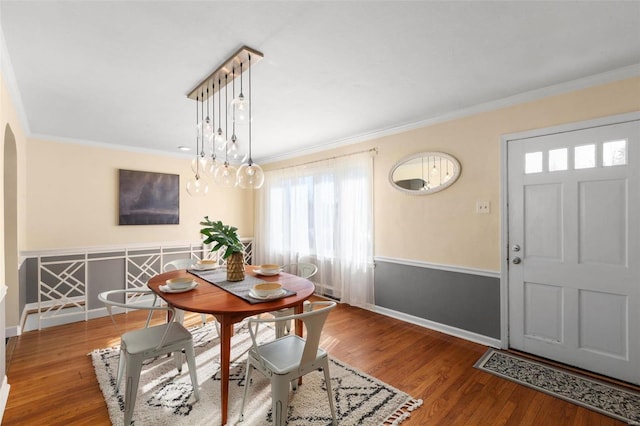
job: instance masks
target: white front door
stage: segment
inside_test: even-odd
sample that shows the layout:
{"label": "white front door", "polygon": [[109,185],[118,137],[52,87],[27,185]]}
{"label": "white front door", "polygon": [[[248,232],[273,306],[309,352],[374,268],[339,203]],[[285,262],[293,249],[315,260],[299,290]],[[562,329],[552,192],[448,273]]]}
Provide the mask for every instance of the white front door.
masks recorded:
{"label": "white front door", "polygon": [[508,168],[509,344],[512,348],[640,385],[640,120],[507,141]]}

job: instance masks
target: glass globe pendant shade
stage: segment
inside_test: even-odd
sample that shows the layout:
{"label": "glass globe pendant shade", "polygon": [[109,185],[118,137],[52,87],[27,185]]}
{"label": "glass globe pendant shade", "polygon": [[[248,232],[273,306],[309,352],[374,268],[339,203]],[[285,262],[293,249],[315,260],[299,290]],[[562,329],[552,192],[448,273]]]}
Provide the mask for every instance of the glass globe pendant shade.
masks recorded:
{"label": "glass globe pendant shade", "polygon": [[231,137],[231,141],[229,144],[228,157],[228,161],[233,164],[237,164],[237,165],[241,164],[245,161],[247,156],[245,153],[241,152],[241,148],[238,142],[235,134]]}
{"label": "glass globe pendant shade", "polygon": [[196,175],[186,183],[186,188],[188,193],[192,196],[197,197],[201,197],[205,196],[208,192],[208,183],[197,175]]}
{"label": "glass globe pendant shade", "polygon": [[229,106],[228,115],[229,113],[229,118],[233,120],[235,124],[240,125],[244,125],[248,124],[249,120],[248,109],[248,103],[246,99],[241,92],[240,95],[232,100]]}
{"label": "glass globe pendant shade", "polygon": [[206,158],[206,161],[203,168],[202,168],[204,175],[211,178],[215,178],[215,171],[219,165],[218,165],[216,156],[214,155],[213,155]]}
{"label": "glass globe pendant shade", "polygon": [[197,174],[201,171],[205,170],[207,159],[204,155],[201,154],[191,160],[191,168],[194,173]]}
{"label": "glass globe pendant shade", "polygon": [[265,178],[264,173],[262,169],[258,164],[252,163],[245,163],[240,166],[237,173],[238,177],[238,184],[241,188],[246,189],[259,189],[263,185]]}
{"label": "glass globe pendant shade", "polygon": [[214,173],[214,178],[216,183],[225,187],[235,187],[237,184],[237,168],[227,163],[223,165],[217,167]]}
{"label": "glass globe pendant shade", "polygon": [[208,115],[204,120],[199,123],[197,128],[198,134],[202,141],[211,141],[214,135],[214,131],[213,124]]}
{"label": "glass globe pendant shade", "polygon": [[226,146],[227,142],[224,133],[221,128],[217,128],[219,129],[215,132],[214,141],[215,148],[218,152],[223,153],[226,151]]}

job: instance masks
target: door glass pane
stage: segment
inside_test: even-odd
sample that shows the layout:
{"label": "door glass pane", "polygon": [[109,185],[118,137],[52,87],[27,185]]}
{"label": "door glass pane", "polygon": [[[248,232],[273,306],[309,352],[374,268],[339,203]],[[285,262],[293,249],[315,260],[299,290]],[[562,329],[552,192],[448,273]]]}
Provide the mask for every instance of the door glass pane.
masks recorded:
{"label": "door glass pane", "polygon": [[589,144],[591,145],[576,146],[574,149],[575,165],[575,169],[580,169],[591,168],[595,167],[596,163],[595,156],[595,144]]}
{"label": "door glass pane", "polygon": [[607,166],[626,165],[626,140],[617,140],[603,143],[603,166]]}
{"label": "door glass pane", "polygon": [[549,171],[567,170],[567,152],[568,152],[567,148],[562,148],[549,151]]}
{"label": "door glass pane", "polygon": [[543,165],[542,156],[542,152],[534,152],[530,153],[525,153],[525,173],[527,174],[534,173],[538,173],[542,172],[542,163]]}

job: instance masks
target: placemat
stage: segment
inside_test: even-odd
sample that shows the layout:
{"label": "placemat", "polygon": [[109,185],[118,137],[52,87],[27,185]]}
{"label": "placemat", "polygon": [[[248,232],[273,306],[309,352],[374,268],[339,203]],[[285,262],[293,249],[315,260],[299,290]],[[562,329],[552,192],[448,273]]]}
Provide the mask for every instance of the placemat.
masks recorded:
{"label": "placemat", "polygon": [[285,288],[285,293],[280,296],[265,300],[252,297],[249,293],[249,291],[254,285],[265,281],[251,275],[245,274],[245,278],[243,281],[231,282],[226,280],[227,269],[217,269],[206,271],[187,269],[188,272],[234,295],[243,299],[249,303],[254,304],[268,302],[291,296],[297,294],[296,292]]}

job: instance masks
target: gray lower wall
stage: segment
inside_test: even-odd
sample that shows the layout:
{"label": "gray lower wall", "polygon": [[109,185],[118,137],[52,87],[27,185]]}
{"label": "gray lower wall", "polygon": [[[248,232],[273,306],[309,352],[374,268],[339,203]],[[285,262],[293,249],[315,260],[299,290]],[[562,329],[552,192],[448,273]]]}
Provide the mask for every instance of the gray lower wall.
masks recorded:
{"label": "gray lower wall", "polygon": [[500,279],[496,278],[458,272],[445,271],[426,267],[412,266],[382,261],[376,261],[374,285],[375,285],[375,304],[378,306],[493,338],[500,339]]}

